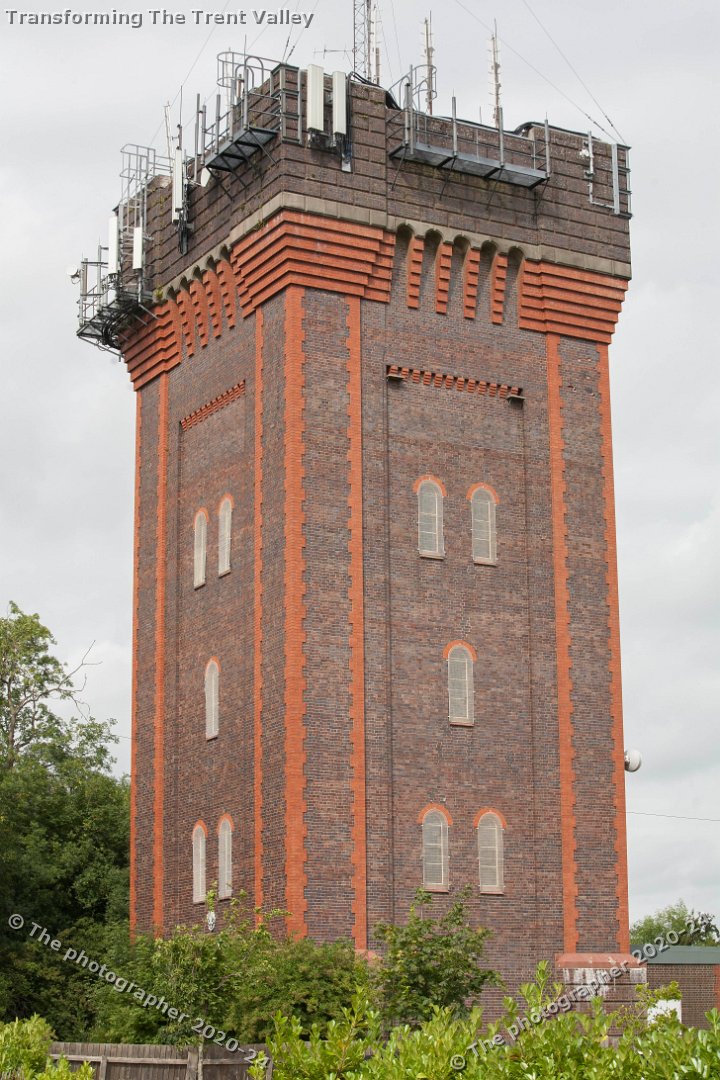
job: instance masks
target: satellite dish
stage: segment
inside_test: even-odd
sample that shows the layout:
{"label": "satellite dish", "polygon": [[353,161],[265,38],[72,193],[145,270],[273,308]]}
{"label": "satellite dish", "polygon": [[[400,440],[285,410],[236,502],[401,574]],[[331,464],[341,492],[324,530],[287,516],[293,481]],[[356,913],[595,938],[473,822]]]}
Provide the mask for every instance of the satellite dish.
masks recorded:
{"label": "satellite dish", "polygon": [[199,181],[200,186],[203,188],[207,187],[211,180],[213,176],[212,172],[206,167],[203,167],[200,174]]}
{"label": "satellite dish", "polygon": [[624,757],[625,770],[631,773],[637,772],[642,764],[642,756],[638,750],[630,749],[632,750],[626,750]]}

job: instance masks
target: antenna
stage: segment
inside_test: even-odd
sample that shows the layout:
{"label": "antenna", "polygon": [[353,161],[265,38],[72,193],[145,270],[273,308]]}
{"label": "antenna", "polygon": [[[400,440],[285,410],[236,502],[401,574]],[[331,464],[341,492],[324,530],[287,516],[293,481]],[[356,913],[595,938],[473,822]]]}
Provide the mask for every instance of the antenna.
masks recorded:
{"label": "antenna", "polygon": [[493,108],[493,123],[495,127],[499,129],[502,123],[502,116],[500,70],[500,64],[499,43],[497,31],[497,23],[494,19],[494,30],[490,42],[490,73],[492,81],[491,96]]}
{"label": "antenna", "polygon": [[370,76],[376,85],[380,85],[380,57],[379,34],[378,24],[379,24],[378,8],[376,0],[372,0],[370,20],[370,36],[369,57],[372,70]]}
{"label": "antenna", "polygon": [[373,0],[353,0],[354,6],[353,59],[353,66],[355,71],[370,81],[372,69],[370,47]]}
{"label": "antenna", "polygon": [[172,143],[172,139],[170,131],[170,110],[171,106],[169,102],[164,105],[164,120],[168,158],[172,159],[173,155]]}
{"label": "antenna", "polygon": [[172,197],[171,218],[172,222],[178,222],[184,209],[185,203],[185,171],[184,154],[182,149],[179,145],[174,152],[172,171]]}
{"label": "antenna", "polygon": [[434,51],[432,33],[432,12],[428,17],[424,19],[424,41],[427,73],[426,96],[426,110],[429,115],[432,115],[432,104],[433,100],[436,95],[435,88],[435,77],[436,75],[433,60]]}

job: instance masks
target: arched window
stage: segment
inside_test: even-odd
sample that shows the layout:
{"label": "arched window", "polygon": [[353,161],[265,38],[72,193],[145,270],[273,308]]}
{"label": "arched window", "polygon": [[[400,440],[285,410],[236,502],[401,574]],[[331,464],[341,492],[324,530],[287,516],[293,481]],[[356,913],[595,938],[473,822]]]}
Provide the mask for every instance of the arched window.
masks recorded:
{"label": "arched window", "polygon": [[499,893],[504,890],[503,824],[499,816],[490,810],[481,814],[477,827],[478,839],[479,879],[481,892]]}
{"label": "arched window", "polygon": [[474,724],[474,697],[473,656],[468,647],[462,644],[452,646],[447,654],[448,676],[449,719],[451,724],[470,725]]}
{"label": "arched window", "polygon": [[229,572],[231,567],[231,549],[233,504],[231,497],[225,497],[220,504],[219,515],[219,540],[218,563],[218,572],[220,576]]}
{"label": "arched window", "polygon": [[204,585],[206,581],[207,530],[207,516],[205,511],[201,510],[196,515],[194,523],[194,587],[197,588]]}
{"label": "arched window", "polygon": [[218,831],[218,898],[223,899],[231,898],[233,889],[232,878],[233,873],[232,864],[232,824],[228,817],[224,817],[220,823]]}
{"label": "arched window", "polygon": [[491,491],[481,486],[477,486],[470,496],[472,519],[472,552],[474,562],[478,563],[495,564],[497,559],[496,528],[496,504]]}
{"label": "arched window", "polygon": [[422,819],[422,846],[423,886],[428,889],[443,890],[449,888],[448,829],[448,820],[440,810],[429,810]]}
{"label": "arched window", "polygon": [[218,736],[219,726],[219,663],[213,658],[207,665],[205,675],[206,734],[206,738],[210,739]]}
{"label": "arched window", "polygon": [[444,555],[443,518],[443,493],[439,484],[433,480],[425,479],[417,486],[418,508],[418,550],[421,555],[440,557]]}
{"label": "arched window", "polygon": [[198,823],[195,827],[192,834],[193,882],[193,903],[199,903],[204,902],[206,898],[206,831],[203,823]]}

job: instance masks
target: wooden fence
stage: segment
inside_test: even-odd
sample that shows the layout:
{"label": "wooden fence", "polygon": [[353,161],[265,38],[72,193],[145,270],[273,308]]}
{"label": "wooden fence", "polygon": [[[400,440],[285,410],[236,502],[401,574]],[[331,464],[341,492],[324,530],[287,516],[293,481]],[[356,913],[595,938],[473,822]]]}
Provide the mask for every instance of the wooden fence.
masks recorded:
{"label": "wooden fence", "polygon": [[[240,1046],[234,1053],[221,1046],[207,1045],[184,1049],[172,1046],[151,1045],[70,1043],[53,1043],[49,1052],[56,1061],[61,1056],[66,1058],[75,1072],[84,1061],[93,1065],[95,1080],[250,1080],[249,1067],[253,1059],[252,1051],[268,1053],[264,1046]],[[271,1080],[273,1071],[271,1061],[266,1068],[265,1080]]]}

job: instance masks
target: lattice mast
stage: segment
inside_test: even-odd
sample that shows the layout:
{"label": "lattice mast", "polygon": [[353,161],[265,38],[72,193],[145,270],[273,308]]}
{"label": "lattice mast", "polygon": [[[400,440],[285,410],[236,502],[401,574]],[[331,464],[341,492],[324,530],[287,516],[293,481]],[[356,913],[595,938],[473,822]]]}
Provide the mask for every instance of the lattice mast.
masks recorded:
{"label": "lattice mast", "polygon": [[353,70],[369,81],[372,77],[372,46],[373,0],[353,0],[354,6],[353,51]]}

